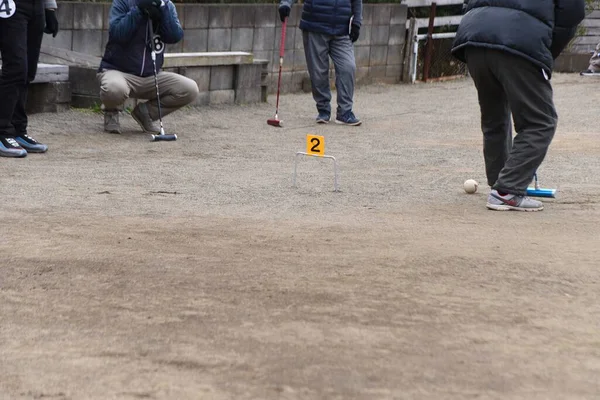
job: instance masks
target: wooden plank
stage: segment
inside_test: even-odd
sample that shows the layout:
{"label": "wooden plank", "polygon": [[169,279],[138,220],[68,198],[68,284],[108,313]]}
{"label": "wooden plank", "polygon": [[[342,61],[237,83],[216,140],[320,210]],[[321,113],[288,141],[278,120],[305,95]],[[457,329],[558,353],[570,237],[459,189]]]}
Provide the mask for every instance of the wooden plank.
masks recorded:
{"label": "wooden plank", "polygon": [[454,5],[463,4],[463,0],[406,0],[401,4],[405,4],[409,7],[429,7],[434,1],[439,6]]}
{"label": "wooden plank", "polygon": [[[459,25],[462,19],[462,15],[457,16],[450,16],[436,17],[434,21],[434,27],[438,27],[450,25]],[[429,22],[429,18],[418,18],[416,21],[416,29],[428,27]],[[409,27],[409,21],[407,21],[406,26],[407,30]]]}

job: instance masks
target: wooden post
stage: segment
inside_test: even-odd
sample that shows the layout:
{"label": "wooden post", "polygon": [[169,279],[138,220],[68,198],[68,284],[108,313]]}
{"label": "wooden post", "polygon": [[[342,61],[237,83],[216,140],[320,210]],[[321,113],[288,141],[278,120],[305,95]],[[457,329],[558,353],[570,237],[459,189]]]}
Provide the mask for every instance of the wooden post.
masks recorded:
{"label": "wooden post", "polygon": [[416,35],[416,18],[411,17],[409,23],[409,27],[407,32],[407,36],[405,41],[404,50],[403,63],[401,81],[405,82],[409,82],[411,78],[411,70],[413,63],[413,48]]}
{"label": "wooden post", "polygon": [[429,77],[429,72],[431,61],[432,54],[433,50],[433,38],[432,38],[434,27],[434,22],[436,14],[436,2],[433,2],[431,5],[429,17],[429,23],[427,37],[427,43],[425,51],[424,70],[424,74],[423,79],[426,83]]}

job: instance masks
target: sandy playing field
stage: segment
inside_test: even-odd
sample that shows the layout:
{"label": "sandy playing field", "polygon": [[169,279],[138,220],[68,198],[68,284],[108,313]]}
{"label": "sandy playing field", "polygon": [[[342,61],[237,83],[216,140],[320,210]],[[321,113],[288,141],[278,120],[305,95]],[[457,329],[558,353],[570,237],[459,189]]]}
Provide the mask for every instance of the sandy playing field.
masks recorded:
{"label": "sandy playing field", "polygon": [[[600,394],[600,137],[596,81],[592,78],[557,74],[553,79],[560,128],[539,174],[543,185],[559,188],[557,199],[545,201],[546,209],[540,213],[495,212],[487,210],[478,104],[471,80],[429,84],[363,87],[357,91],[355,109],[364,122],[361,127],[315,126],[315,108],[309,93],[282,97],[283,130],[265,125],[274,112],[274,96],[269,104],[185,109],[165,118],[166,131],[180,135],[176,143],[151,143],[128,115],[122,115],[123,135],[103,134],[101,115],[86,111],[31,116],[31,134],[51,147],[47,154],[0,160],[0,399],[9,399],[495,399],[597,399]],[[297,187],[291,185],[295,151],[304,151],[308,132],[326,136],[326,153],[337,157],[341,192],[334,192],[332,160],[305,157],[299,160]],[[464,194],[461,183],[471,177],[482,184],[475,195]]]}

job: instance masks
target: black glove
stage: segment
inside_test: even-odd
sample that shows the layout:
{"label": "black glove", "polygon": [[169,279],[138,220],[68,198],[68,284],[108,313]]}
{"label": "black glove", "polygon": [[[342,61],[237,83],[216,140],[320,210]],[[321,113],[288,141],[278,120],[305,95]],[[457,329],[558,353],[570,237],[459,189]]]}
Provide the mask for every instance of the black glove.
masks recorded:
{"label": "black glove", "polygon": [[350,38],[353,43],[357,41],[359,37],[360,33],[360,26],[355,24],[352,24],[351,26],[350,35],[349,33]]}
{"label": "black glove", "polygon": [[59,30],[59,24],[57,19],[55,10],[51,10],[47,9],[45,11],[45,25],[44,32],[48,34],[52,34],[53,37],[57,37],[56,36]]}
{"label": "black glove", "polygon": [[161,2],[160,0],[139,0],[138,6],[142,12],[142,13],[156,22],[160,21],[162,15],[160,10]]}
{"label": "black glove", "polygon": [[289,6],[285,5],[283,5],[279,7],[279,13],[281,21],[284,22],[287,17],[289,17],[290,13],[291,10]]}

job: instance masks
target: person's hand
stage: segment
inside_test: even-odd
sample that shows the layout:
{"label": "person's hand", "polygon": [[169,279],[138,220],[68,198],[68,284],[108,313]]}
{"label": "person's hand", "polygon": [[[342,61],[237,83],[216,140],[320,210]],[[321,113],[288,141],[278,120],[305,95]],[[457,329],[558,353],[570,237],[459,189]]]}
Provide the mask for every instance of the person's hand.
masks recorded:
{"label": "person's hand", "polygon": [[281,21],[284,22],[287,17],[289,17],[291,9],[290,8],[288,5],[283,5],[279,7],[279,13]]}
{"label": "person's hand", "polygon": [[353,43],[357,41],[359,37],[360,33],[360,26],[355,24],[352,24],[351,26],[350,35],[349,33],[350,38]]}
{"label": "person's hand", "polygon": [[143,13],[145,15],[150,18],[154,21],[159,21],[161,18],[161,13],[160,9],[161,5],[161,0],[139,0],[138,6]]}
{"label": "person's hand", "polygon": [[53,37],[57,37],[56,36],[59,30],[59,24],[57,19],[55,10],[53,9],[46,9],[45,12],[45,21],[46,21],[45,25],[44,32],[48,34],[52,34]]}

